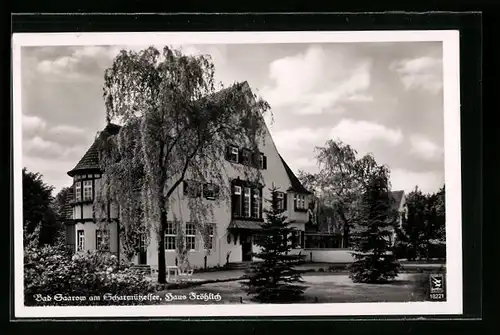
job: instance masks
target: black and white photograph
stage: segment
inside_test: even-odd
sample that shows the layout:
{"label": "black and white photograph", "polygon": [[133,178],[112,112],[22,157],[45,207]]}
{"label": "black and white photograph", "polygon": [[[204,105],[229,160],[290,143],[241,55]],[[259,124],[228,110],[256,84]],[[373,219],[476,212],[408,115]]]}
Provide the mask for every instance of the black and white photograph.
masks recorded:
{"label": "black and white photograph", "polygon": [[14,144],[15,194],[15,317],[208,316],[381,315],[462,314],[460,122],[458,31],[444,31],[152,33],[13,34]]}

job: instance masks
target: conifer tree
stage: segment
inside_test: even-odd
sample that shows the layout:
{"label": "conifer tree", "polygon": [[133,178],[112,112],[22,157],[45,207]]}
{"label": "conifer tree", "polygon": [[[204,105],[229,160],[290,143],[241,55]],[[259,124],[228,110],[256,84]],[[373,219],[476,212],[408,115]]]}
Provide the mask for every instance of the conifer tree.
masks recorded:
{"label": "conifer tree", "polygon": [[398,275],[400,265],[392,251],[390,239],[397,221],[398,215],[391,205],[393,200],[390,194],[388,176],[388,170],[384,167],[379,167],[369,180],[366,190],[362,197],[360,212],[360,222],[354,237],[354,250],[353,254],[356,260],[350,267],[350,277],[354,282],[377,283],[386,282],[394,278]]}
{"label": "conifer tree", "polygon": [[255,301],[269,303],[289,302],[300,299],[307,287],[300,283],[304,283],[300,272],[294,268],[294,263],[301,259],[300,255],[289,254],[292,248],[292,240],[291,236],[295,229],[289,226],[282,209],[279,209],[277,189],[274,187],[270,189],[271,193],[271,199],[265,199],[271,203],[271,208],[264,211],[266,215],[266,220],[262,225],[262,229],[256,237],[256,244],[261,247],[261,252],[252,254],[261,261],[254,262],[250,268],[246,271],[247,280],[243,283],[243,288]]}

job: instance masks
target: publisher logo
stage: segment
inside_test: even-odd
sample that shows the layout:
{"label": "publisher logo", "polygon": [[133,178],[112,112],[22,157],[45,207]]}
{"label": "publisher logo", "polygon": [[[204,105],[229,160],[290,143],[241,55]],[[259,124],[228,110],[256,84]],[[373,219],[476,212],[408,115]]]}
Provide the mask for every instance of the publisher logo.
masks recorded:
{"label": "publisher logo", "polygon": [[444,287],[445,283],[443,274],[430,274],[429,278],[430,290],[430,299],[433,300],[445,300],[445,291]]}
{"label": "publisher logo", "polygon": [[444,291],[444,276],[441,274],[430,274],[430,293],[443,293]]}

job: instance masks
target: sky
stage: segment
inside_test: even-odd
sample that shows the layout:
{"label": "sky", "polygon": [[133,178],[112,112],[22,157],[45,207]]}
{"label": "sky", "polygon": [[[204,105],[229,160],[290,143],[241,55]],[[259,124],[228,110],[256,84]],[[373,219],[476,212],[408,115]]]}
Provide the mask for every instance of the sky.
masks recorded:
{"label": "sky", "polygon": [[[338,139],[350,145],[361,154],[372,153],[379,164],[385,164],[390,168],[392,189],[409,192],[417,186],[424,192],[436,192],[444,183],[444,146],[442,42],[410,42],[378,43],[194,45],[175,46],[190,54],[210,54],[214,62],[217,80],[228,86],[236,82],[247,81],[254,92],[270,103],[273,117],[267,119],[272,136],[279,152],[293,170],[317,171],[315,148],[330,139]],[[66,172],[72,169],[90,146],[97,132],[105,127],[105,112],[102,94],[104,69],[108,68],[121,48],[139,50],[140,46],[61,46],[23,47],[21,55],[23,165],[31,171],[41,173],[47,183],[54,186],[56,192],[73,182]]]}

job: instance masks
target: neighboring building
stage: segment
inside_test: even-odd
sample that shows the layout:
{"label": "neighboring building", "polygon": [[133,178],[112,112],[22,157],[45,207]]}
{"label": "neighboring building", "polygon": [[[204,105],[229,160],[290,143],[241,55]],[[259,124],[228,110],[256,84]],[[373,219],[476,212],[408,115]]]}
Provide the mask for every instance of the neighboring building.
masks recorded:
{"label": "neighboring building", "polygon": [[[224,265],[227,258],[232,262],[252,261],[251,253],[258,250],[253,238],[260,228],[260,223],[264,220],[262,208],[269,205],[262,200],[270,198],[269,188],[273,185],[280,189],[281,205],[290,224],[298,230],[294,236],[295,245],[294,252],[298,252],[304,248],[304,239],[305,225],[309,219],[309,205],[312,193],[305,189],[278,152],[267,128],[264,137],[259,145],[260,155],[258,161],[252,160],[249,149],[228,145],[225,160],[229,173],[225,186],[231,189],[231,201],[220,206],[214,206],[213,224],[208,226],[212,240],[210,250],[206,250],[201,235],[190,222],[185,222],[185,241],[188,248],[188,259],[191,266],[200,267],[205,266],[205,256],[207,266]],[[108,223],[104,225],[96,223],[93,202],[100,185],[101,174],[96,140],[78,163],[68,174],[73,180],[74,193],[68,207],[68,216],[66,222],[68,244],[74,245],[75,251],[94,250],[98,249],[115,253],[119,252],[120,245],[118,236],[119,218],[118,206],[112,203],[106,208]],[[167,265],[174,265],[176,261],[176,250],[177,236],[173,222],[174,216],[181,219],[189,217],[188,198],[193,197],[202,197],[204,201],[213,201],[218,195],[218,185],[208,184],[203,185],[187,178],[170,197],[167,227],[165,237],[166,261]],[[151,233],[151,240],[133,260],[136,264],[158,265],[157,238],[156,233]],[[261,170],[263,184],[251,184],[235,169],[230,166],[245,164]],[[109,123],[98,136],[114,136],[120,131],[120,127]],[[243,88],[250,91],[249,85],[245,81]]]}
{"label": "neighboring building", "polygon": [[[344,246],[342,225],[337,218],[334,209],[328,206],[322,205],[318,198],[314,198],[311,202],[311,220],[306,224],[305,239],[305,251],[310,260],[316,262],[339,263],[348,263],[354,260],[350,252],[350,248]],[[393,199],[392,208],[399,213],[399,227],[401,227],[403,218],[406,212],[405,194],[403,190],[392,191],[391,195]],[[388,238],[392,246],[394,245],[396,234],[395,229],[391,228],[392,236]],[[351,233],[355,232],[357,228],[353,227]]]}

